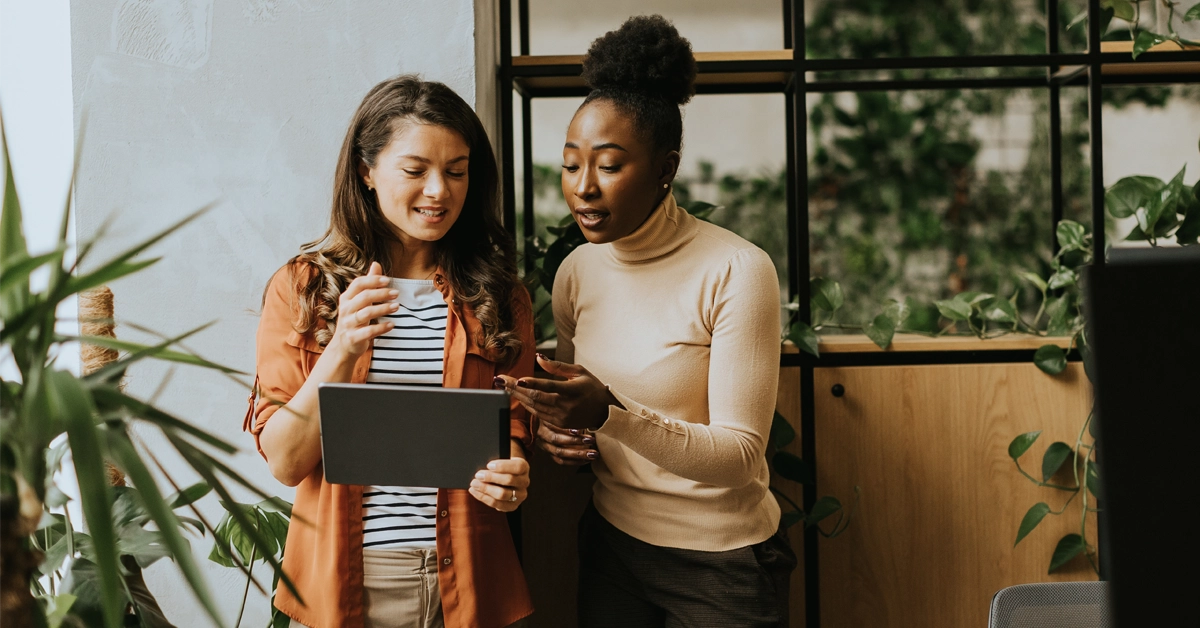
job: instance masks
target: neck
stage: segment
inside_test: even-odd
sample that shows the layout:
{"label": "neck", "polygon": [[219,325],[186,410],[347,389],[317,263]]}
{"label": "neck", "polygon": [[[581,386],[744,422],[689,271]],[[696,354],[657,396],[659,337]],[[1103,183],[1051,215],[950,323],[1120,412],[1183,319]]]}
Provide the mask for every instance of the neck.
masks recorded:
{"label": "neck", "polygon": [[436,242],[423,241],[403,234],[391,244],[390,267],[387,271],[388,276],[403,279],[426,279],[432,276],[437,270]]}

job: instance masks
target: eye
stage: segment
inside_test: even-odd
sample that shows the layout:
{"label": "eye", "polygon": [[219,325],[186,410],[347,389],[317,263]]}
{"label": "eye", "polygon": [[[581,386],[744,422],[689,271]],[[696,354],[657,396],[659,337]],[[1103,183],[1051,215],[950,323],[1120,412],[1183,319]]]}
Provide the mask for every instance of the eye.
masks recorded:
{"label": "eye", "polygon": [[466,171],[447,171],[447,175],[456,178],[461,178],[466,175]]}
{"label": "eye", "polygon": [[567,165],[563,164],[562,169],[570,173],[574,173],[580,168],[576,165]]}
{"label": "eye", "polygon": [[610,166],[600,166],[599,169],[604,172],[611,173],[616,173],[621,169],[621,165],[614,165]]}
{"label": "eye", "polygon": [[411,176],[418,177],[424,174],[424,170],[414,170],[404,169],[405,173]]}

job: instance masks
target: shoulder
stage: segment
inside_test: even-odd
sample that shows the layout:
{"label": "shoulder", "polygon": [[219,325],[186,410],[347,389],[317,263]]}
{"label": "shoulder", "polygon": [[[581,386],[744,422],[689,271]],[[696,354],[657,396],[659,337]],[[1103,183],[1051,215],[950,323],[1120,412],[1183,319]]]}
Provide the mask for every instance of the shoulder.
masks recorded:
{"label": "shoulder", "polygon": [[693,242],[704,249],[707,258],[723,269],[737,270],[775,276],[774,264],[769,255],[756,245],[727,229],[705,221],[699,221],[697,236]]}

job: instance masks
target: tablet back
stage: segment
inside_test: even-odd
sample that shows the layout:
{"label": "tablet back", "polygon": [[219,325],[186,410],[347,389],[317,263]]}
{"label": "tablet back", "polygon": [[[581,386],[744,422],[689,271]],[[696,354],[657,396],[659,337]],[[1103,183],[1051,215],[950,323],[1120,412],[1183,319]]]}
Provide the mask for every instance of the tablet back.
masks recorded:
{"label": "tablet back", "polygon": [[477,470],[484,469],[490,460],[510,457],[509,394],[502,390],[451,389],[406,386],[325,383],[319,386],[322,448],[325,478],[329,483],[367,485],[412,486],[467,489]]}

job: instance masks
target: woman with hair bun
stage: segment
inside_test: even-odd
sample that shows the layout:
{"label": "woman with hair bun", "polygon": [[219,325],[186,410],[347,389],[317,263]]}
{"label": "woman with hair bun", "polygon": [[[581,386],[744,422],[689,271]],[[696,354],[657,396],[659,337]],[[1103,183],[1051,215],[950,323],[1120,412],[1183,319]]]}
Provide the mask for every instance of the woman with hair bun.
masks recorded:
{"label": "woman with hair bun", "polygon": [[689,42],[663,17],[639,16],[594,41],[582,65],[591,93],[573,116],[564,147],[562,190],[574,217],[589,242],[568,255],[558,271],[552,296],[558,335],[556,361],[537,356],[544,370],[563,379],[498,378],[539,421],[538,444],[561,464],[592,463],[596,478],[593,500],[580,522],[579,622],[582,627],[723,626],[786,626],[788,581],[797,561],[780,526],[780,509],[769,489],[769,471],[764,454],[775,405],[779,363],[779,291],[774,266],[766,253],[731,232],[693,217],[677,205],[670,188],[680,164],[682,143],[681,107],[693,96],[696,67]]}

